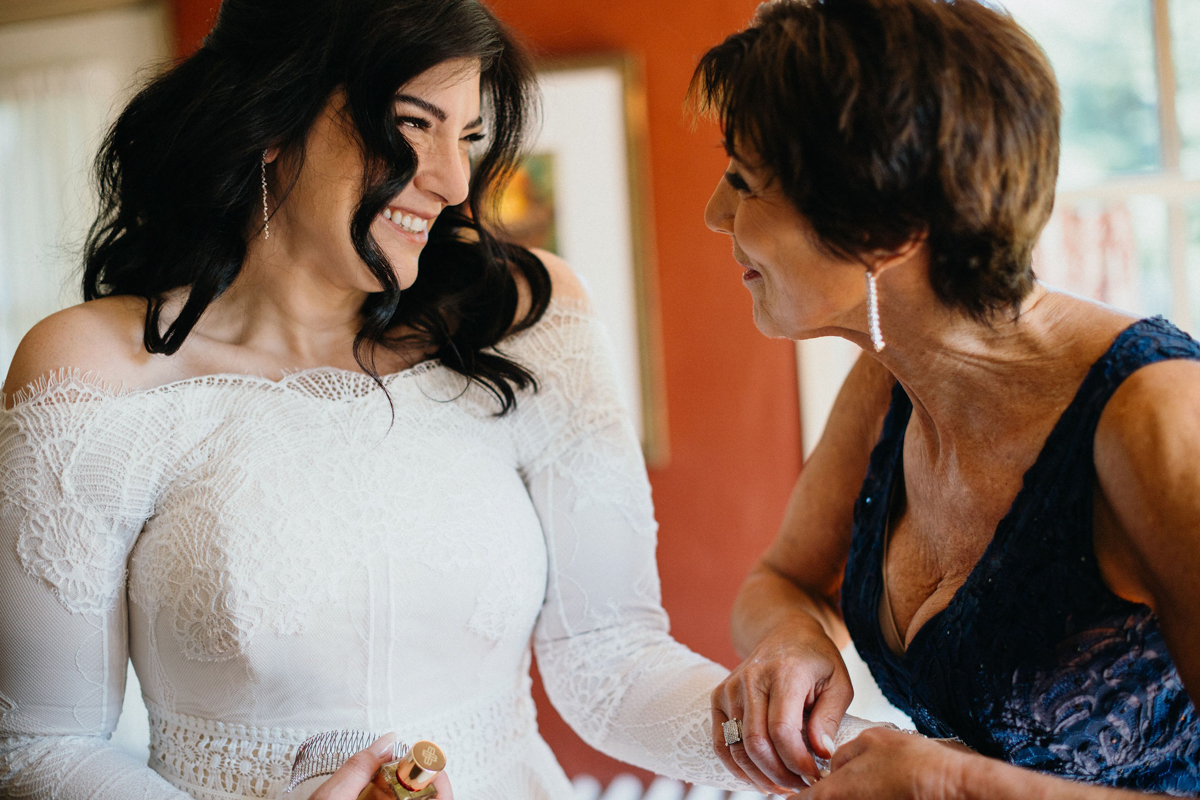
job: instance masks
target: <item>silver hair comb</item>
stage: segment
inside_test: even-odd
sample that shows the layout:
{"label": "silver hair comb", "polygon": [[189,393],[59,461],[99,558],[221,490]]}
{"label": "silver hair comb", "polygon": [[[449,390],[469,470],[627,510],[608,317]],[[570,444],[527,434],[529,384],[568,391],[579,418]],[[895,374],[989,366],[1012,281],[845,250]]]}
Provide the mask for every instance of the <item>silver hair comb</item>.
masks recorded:
{"label": "silver hair comb", "polygon": [[[291,778],[286,792],[290,793],[296,786],[312,778],[333,774],[353,755],[367,747],[379,738],[375,733],[358,730],[336,730],[315,735],[303,741],[297,750],[292,768]],[[398,740],[393,743],[391,761],[399,759],[408,749],[406,744]]]}

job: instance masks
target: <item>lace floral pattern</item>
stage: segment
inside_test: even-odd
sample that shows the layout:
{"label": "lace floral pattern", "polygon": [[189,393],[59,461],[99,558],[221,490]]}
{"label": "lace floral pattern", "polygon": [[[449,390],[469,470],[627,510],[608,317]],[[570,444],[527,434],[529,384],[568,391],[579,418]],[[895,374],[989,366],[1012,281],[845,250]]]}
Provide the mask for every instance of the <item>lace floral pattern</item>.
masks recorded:
{"label": "lace floral pattern", "polygon": [[[1125,782],[1146,785],[1163,778],[1163,763],[1200,764],[1200,724],[1151,614],[1144,611],[1070,637],[1060,644],[1058,664],[1052,669],[1018,670],[1014,676],[1012,696],[1006,700],[996,735],[1011,762],[1087,781],[1103,780],[1114,773],[1124,776]],[[1167,791],[1188,787],[1162,786]]]}
{"label": "lace floral pattern", "polygon": [[[331,369],[308,370],[277,382],[235,374],[185,380],[148,390],[122,391],[67,373],[32,388],[0,420],[0,586],[12,587],[32,624],[0,616],[0,642],[28,654],[29,670],[0,674],[0,692],[18,708],[0,719],[0,795],[179,798],[274,797],[296,745],[310,734],[329,729],[397,730],[405,738],[433,737],[447,747],[456,791],[465,798],[571,798],[570,786],[537,732],[529,686],[530,641],[536,642],[541,672],[561,713],[590,740],[617,756],[682,779],[736,787],[712,755],[707,695],[726,672],[671,640],[659,601],[649,487],[631,425],[619,405],[603,335],[586,307],[555,299],[541,323],[501,343],[505,353],[530,366],[542,388],[521,396],[516,412],[498,419],[493,399],[434,361],[384,378],[393,406],[368,376]],[[134,660],[153,718],[153,770],[124,760],[100,738],[115,725],[127,654]],[[93,768],[67,791],[50,752],[86,754]],[[63,631],[62,642],[39,633]]]}
{"label": "lace floral pattern", "polygon": [[[151,766],[174,786],[201,800],[217,800],[230,797],[275,798],[287,787],[297,746],[318,731],[279,728],[267,729],[229,724],[168,712],[151,704]],[[470,796],[490,796],[492,780],[506,772],[511,761],[519,765],[538,760],[532,749],[536,724],[533,704],[527,693],[509,695],[456,709],[454,714],[431,717],[418,726],[395,725],[400,740],[432,739],[451,755],[456,794]],[[548,782],[543,777],[522,783],[539,786],[544,793]]]}

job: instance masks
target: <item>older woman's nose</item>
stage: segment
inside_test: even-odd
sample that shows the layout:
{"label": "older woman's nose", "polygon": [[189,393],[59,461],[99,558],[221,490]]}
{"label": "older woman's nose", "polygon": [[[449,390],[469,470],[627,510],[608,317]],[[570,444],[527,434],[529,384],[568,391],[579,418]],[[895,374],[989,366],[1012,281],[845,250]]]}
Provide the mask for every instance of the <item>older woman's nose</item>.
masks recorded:
{"label": "older woman's nose", "polygon": [[733,235],[733,219],[736,208],[736,194],[722,178],[718,183],[706,206],[704,216],[705,224],[713,231]]}

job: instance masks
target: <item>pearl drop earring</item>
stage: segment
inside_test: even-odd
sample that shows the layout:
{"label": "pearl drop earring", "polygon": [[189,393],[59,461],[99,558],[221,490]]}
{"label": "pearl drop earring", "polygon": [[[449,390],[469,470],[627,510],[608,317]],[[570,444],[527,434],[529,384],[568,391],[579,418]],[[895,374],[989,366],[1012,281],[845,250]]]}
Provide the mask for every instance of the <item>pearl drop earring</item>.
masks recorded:
{"label": "pearl drop earring", "polygon": [[882,336],[878,303],[878,292],[875,275],[868,269],[866,273],[868,326],[870,336],[875,352],[881,352],[887,345]]}
{"label": "pearl drop earring", "polygon": [[264,239],[269,239],[270,234],[269,227],[268,194],[268,190],[266,174],[267,156],[267,152],[265,149],[262,154],[261,165],[261,175],[264,233]]}

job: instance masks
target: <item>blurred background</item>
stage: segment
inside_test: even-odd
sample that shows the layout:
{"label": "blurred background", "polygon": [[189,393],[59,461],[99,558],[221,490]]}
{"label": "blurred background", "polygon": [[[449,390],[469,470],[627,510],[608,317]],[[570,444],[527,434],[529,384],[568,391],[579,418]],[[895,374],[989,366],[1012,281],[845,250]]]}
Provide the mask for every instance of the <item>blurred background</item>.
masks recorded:
{"label": "blurred background", "polygon": [[[699,54],[748,22],[756,0],[610,0],[604,4],[553,0],[491,0],[491,6],[545,58],[620,52],[632,56],[641,66],[646,97],[648,210],[657,261],[657,304],[670,458],[650,471],[660,529],[659,557],[664,599],[677,639],[729,667],[737,663],[728,635],[728,614],[741,579],[773,536],[789,491],[821,429],[828,406],[858,350],[841,341],[793,343],[763,338],[752,325],[749,299],[725,237],[708,232],[701,221],[705,202],[726,164],[715,126],[690,127],[681,110],[688,80]],[[1037,274],[1049,283],[1142,314],[1162,314],[1191,332],[1200,318],[1200,0],[1003,0],[1048,51],[1060,81],[1065,111],[1062,165],[1057,208],[1037,253]],[[0,367],[5,370],[19,340],[36,320],[79,299],[79,249],[95,208],[87,170],[106,125],[132,91],[158,69],[195,49],[214,20],[219,0],[0,0]],[[579,742],[540,696],[540,726],[570,775],[588,775],[631,798],[641,793],[612,777],[628,770]],[[133,683],[117,741],[145,753],[145,718]],[[858,666],[855,713],[878,718],[894,714]],[[658,784],[659,798],[676,796],[677,789]],[[654,777],[632,770],[643,784]]]}

